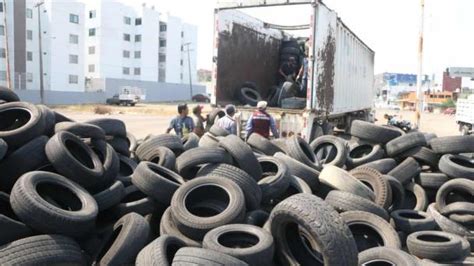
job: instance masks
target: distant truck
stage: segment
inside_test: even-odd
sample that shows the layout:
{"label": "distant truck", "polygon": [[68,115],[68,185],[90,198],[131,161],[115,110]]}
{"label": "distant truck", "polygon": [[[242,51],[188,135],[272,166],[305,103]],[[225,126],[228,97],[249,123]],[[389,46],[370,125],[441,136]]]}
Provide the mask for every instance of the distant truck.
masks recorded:
{"label": "distant truck", "polygon": [[[292,109],[276,107],[267,110],[276,120],[282,137],[298,134],[309,142],[322,133],[329,133],[335,126],[346,131],[350,127],[351,121],[356,119],[373,121],[372,109],[374,97],[373,89],[374,79],[374,52],[344,24],[334,11],[318,0],[287,0],[283,1],[267,0],[259,4],[255,1],[221,1],[215,11],[215,27],[213,79],[213,95],[210,103],[222,107],[230,103],[236,104],[239,112],[236,118],[238,122],[238,130],[242,132],[249,117],[252,113],[258,100],[263,99],[270,103],[275,97],[275,89],[283,88],[278,80],[278,71],[281,64],[293,54],[297,58],[300,65],[303,57],[302,48],[306,46],[309,51],[309,66],[306,98],[288,98],[287,104],[282,103],[277,106],[289,107],[288,102],[297,107]],[[263,10],[272,6],[285,6],[306,5],[311,14],[307,18],[307,25],[281,26],[267,23],[237,9],[250,8]],[[309,32],[302,41],[290,34],[291,30],[305,29]],[[301,14],[288,12],[287,16],[299,18]],[[246,98],[251,105],[242,104],[242,98]],[[257,91],[257,96],[249,87]]]}
{"label": "distant truck", "polygon": [[458,99],[456,105],[456,121],[458,124],[461,135],[471,135],[473,131],[474,123],[474,95],[470,95],[467,99]]}
{"label": "distant truck", "polygon": [[143,91],[139,88],[135,87],[130,87],[126,86],[121,88],[120,91],[111,98],[106,99],[106,104],[113,105],[134,106],[139,102],[142,100],[145,100],[145,95]]}

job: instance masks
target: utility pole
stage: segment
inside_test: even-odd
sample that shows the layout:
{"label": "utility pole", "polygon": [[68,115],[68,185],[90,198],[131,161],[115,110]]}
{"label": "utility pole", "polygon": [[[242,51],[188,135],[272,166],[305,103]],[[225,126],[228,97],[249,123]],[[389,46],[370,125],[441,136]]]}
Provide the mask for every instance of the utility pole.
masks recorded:
{"label": "utility pole", "polygon": [[6,74],[7,88],[11,89],[12,90],[13,89],[11,85],[11,76],[9,58],[9,45],[8,34],[7,15],[7,11],[6,0],[3,0],[4,18],[4,28],[6,47],[5,45],[6,70]]}
{"label": "utility pole", "polygon": [[41,19],[41,11],[40,13],[41,5],[45,4],[43,2],[39,2],[34,6],[37,8],[38,20],[38,33],[39,51],[40,81],[40,98],[41,104],[44,104],[44,85],[43,74],[43,59],[42,42],[42,38]]}
{"label": "utility pole", "polygon": [[423,103],[424,97],[422,88],[423,66],[423,52],[424,30],[424,16],[425,0],[420,0],[421,8],[420,30],[419,35],[418,59],[418,67],[417,88],[416,111],[416,124],[418,128],[420,128],[421,122],[421,113],[423,110]]}
{"label": "utility pole", "polygon": [[193,96],[192,83],[192,77],[191,68],[190,51],[191,51],[189,46],[193,43],[189,42],[182,45],[186,47],[186,48],[188,59],[188,68],[189,76],[190,94],[190,99],[191,101]]}

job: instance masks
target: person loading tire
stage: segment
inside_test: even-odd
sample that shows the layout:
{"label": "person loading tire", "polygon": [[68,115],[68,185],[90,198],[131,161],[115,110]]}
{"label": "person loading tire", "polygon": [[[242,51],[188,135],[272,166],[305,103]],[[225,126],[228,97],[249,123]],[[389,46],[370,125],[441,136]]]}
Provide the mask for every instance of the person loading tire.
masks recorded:
{"label": "person loading tire", "polygon": [[171,120],[170,124],[167,130],[166,131],[167,135],[173,128],[177,136],[181,138],[186,136],[191,132],[193,132],[194,128],[194,123],[192,118],[188,116],[189,110],[187,106],[187,104],[179,104],[177,108],[179,115]]}
{"label": "person loading tire", "polygon": [[257,105],[257,109],[249,118],[247,122],[246,129],[246,138],[248,138],[252,133],[256,133],[268,139],[270,135],[269,132],[272,132],[274,138],[278,138],[279,135],[274,118],[266,112],[267,105],[267,101],[260,101]]}

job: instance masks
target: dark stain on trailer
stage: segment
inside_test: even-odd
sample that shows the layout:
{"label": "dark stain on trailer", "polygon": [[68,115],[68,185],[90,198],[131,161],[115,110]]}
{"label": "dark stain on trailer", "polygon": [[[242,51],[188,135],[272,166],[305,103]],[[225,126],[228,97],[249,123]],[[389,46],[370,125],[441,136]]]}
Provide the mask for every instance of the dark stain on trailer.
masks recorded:
{"label": "dark stain on trailer", "polygon": [[332,112],[333,109],[334,97],[335,57],[336,47],[336,43],[333,34],[332,30],[330,30],[323,46],[317,53],[317,62],[319,71],[318,72],[316,88],[316,97],[318,105],[318,111],[324,114],[328,114]]}

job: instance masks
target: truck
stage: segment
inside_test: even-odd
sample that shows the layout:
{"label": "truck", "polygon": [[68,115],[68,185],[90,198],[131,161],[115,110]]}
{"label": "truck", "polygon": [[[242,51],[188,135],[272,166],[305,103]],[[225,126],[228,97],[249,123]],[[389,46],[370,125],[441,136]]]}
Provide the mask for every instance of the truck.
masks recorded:
{"label": "truck", "polygon": [[141,89],[137,87],[123,86],[119,91],[119,93],[114,94],[112,98],[110,98],[106,99],[106,104],[113,105],[134,106],[141,100],[145,100],[146,95],[145,94],[142,89]]}
{"label": "truck", "polygon": [[[267,108],[267,112],[274,117],[282,137],[298,135],[309,142],[321,134],[329,134],[335,127],[347,131],[353,119],[373,121],[372,107],[374,98],[374,51],[343,23],[336,13],[319,0],[267,0],[265,1],[219,1],[215,12],[215,20],[212,86],[214,91],[210,102],[220,108],[228,104],[237,105],[238,112],[236,118],[238,129],[242,135],[247,120],[253,112],[256,101],[262,99],[270,101],[275,97],[275,87],[282,88],[278,81],[278,71],[283,60],[282,50],[295,51],[296,45],[292,49],[286,48],[291,44],[301,43],[302,38],[308,51],[308,79],[305,98],[294,98],[303,100],[301,109],[274,107]],[[312,14],[305,18],[306,24],[300,25],[281,25],[268,23],[257,17],[244,13],[245,9],[260,10],[281,6],[288,7],[295,5],[302,6]],[[251,106],[242,104],[239,95],[253,98],[255,103]],[[292,32],[306,30],[307,36],[297,36]],[[252,87],[259,93],[248,93],[248,87]],[[288,12],[288,16],[301,16],[300,14]]]}
{"label": "truck", "polygon": [[456,121],[459,126],[459,130],[462,136],[463,135],[471,135],[473,131],[474,123],[474,95],[470,95],[465,99],[458,99],[456,105]]}

